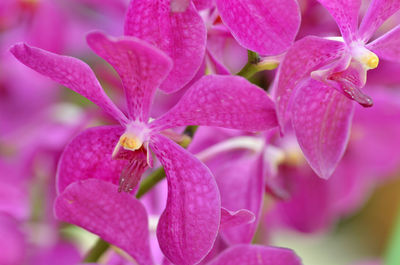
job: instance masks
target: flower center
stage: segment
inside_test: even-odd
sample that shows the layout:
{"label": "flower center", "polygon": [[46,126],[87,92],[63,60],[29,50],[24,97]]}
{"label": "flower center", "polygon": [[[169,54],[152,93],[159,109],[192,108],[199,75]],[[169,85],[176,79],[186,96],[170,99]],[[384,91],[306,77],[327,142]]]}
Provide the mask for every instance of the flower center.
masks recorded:
{"label": "flower center", "polygon": [[378,66],[379,62],[379,57],[374,53],[363,46],[358,44],[354,44],[356,45],[351,46],[351,51],[352,57],[363,65],[367,70],[371,69],[375,69]]}

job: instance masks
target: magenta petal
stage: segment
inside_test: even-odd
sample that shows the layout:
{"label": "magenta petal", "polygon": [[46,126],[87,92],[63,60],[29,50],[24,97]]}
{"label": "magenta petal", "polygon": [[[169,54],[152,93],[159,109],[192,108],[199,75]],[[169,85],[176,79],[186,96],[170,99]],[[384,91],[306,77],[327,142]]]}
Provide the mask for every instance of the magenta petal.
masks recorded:
{"label": "magenta petal", "polygon": [[241,245],[237,245],[233,247],[229,248],[224,251],[216,258],[207,265],[244,265],[242,264],[251,265],[301,265],[301,261],[292,250],[283,248],[261,246],[261,245]]}
{"label": "magenta petal", "polygon": [[342,42],[328,40],[313,36],[308,36],[298,41],[289,49],[282,62],[279,68],[278,79],[275,83],[274,91],[274,95],[277,105],[277,113],[280,125],[283,131],[283,126],[286,122],[288,118],[288,114],[287,110],[293,95],[293,91],[299,82],[309,77],[312,71],[332,61],[332,60],[340,58],[343,54],[345,46]]}
{"label": "magenta petal", "polygon": [[274,0],[262,1],[248,0],[244,1],[230,0],[216,0],[217,7],[224,24],[230,29],[233,35],[240,44],[246,48],[257,52],[263,55],[274,55],[282,53],[291,45],[294,40],[300,25],[300,13],[297,1],[293,0]]}
{"label": "magenta petal", "polygon": [[170,1],[141,0],[143,1],[131,1],[125,22],[125,34],[137,37],[144,40],[166,52],[173,60],[174,64],[173,68],[166,80],[161,85],[160,89],[168,93],[177,91],[190,81],[195,75],[203,62],[206,44],[206,29],[205,24],[192,3],[187,8],[184,12],[175,13],[170,11]]}
{"label": "magenta petal", "polygon": [[58,55],[35,47],[31,47],[24,43],[18,43],[11,47],[10,51],[19,61],[41,74],[46,76],[80,94],[87,98],[100,107],[118,121],[123,124],[127,123],[127,119],[123,113],[118,109],[105,93],[101,87],[93,72],[88,65],[81,61],[72,57]]}
{"label": "magenta petal", "polygon": [[390,31],[374,41],[367,45],[367,48],[371,50],[379,56],[377,57],[387,60],[396,62],[400,62],[400,25]]}
{"label": "magenta petal", "polygon": [[187,9],[191,2],[191,0],[170,0],[170,4],[171,12],[183,12]]}
{"label": "magenta petal", "polygon": [[254,222],[256,218],[254,214],[250,211],[246,209],[242,209],[235,211],[230,211],[223,207],[221,209],[221,223],[220,227],[223,228],[237,227],[238,226],[247,224],[252,223]]}
{"label": "magenta petal", "polygon": [[361,0],[318,0],[329,12],[336,22],[346,43],[349,43],[357,38],[358,24],[358,16],[361,5]]}
{"label": "magenta petal", "polygon": [[177,104],[172,109],[150,124],[151,128],[161,131],[170,128],[186,125],[195,125],[216,126],[251,131],[259,131],[269,129],[277,126],[277,123],[274,103],[269,97],[265,91],[249,82],[244,78],[236,76],[225,76],[209,75],[203,77],[193,85],[188,90]]}
{"label": "magenta petal", "polygon": [[296,95],[293,111],[292,121],[299,144],[307,160],[317,175],[326,179],[330,177],[343,155],[348,141],[351,123],[354,110],[354,101],[350,100],[335,89],[321,82],[311,79],[309,79],[300,87]]}
{"label": "magenta petal", "polygon": [[72,184],[61,193],[57,198],[55,202],[54,209],[56,217],[63,221],[74,224],[98,235],[108,242],[122,249],[132,256],[139,264],[153,264],[150,252],[147,214],[145,209],[139,201],[127,193],[118,193],[116,190],[117,186],[97,179],[84,180]]}
{"label": "magenta petal", "polygon": [[209,8],[211,8],[213,5],[214,0],[193,0],[193,2],[197,10],[203,10]]}
{"label": "magenta petal", "polygon": [[376,30],[391,16],[400,9],[400,1],[396,0],[373,0],[370,4],[366,14],[364,16],[359,29],[359,36],[363,41],[367,42]]}
{"label": "magenta petal", "polygon": [[114,148],[120,137],[124,132],[124,128],[117,126],[104,126],[100,127],[96,127],[85,130],[71,141],[64,150],[58,166],[57,181],[57,186],[58,192],[61,192],[70,184],[77,181],[92,178],[101,179],[118,185],[120,175],[124,168],[128,164],[128,160],[112,160],[112,153]]}
{"label": "magenta petal", "polygon": [[261,210],[262,202],[264,191],[264,176],[263,167],[264,163],[263,156],[259,155],[253,155],[244,157],[236,160],[225,161],[221,161],[221,166],[217,168],[213,169],[221,195],[221,200],[222,206],[228,209],[235,210],[246,209],[254,213],[256,220],[252,223],[246,225],[234,227],[222,227],[220,234],[227,243],[231,244],[250,243],[258,226],[258,221]]}
{"label": "magenta petal", "polygon": [[170,140],[161,135],[155,135],[151,140],[151,148],[159,159],[165,170],[168,182],[168,196],[166,208],[159,221],[157,232],[160,247],[167,258],[175,264],[194,264],[201,260],[208,253],[212,247],[219,228],[221,205],[219,192],[215,180],[208,168],[192,155],[181,147]]}
{"label": "magenta petal", "polygon": [[154,95],[155,90],[159,87],[163,80],[166,78],[172,67],[172,61],[167,55],[156,48],[139,39],[133,37],[111,38],[100,32],[92,32],[87,37],[87,41],[90,47],[101,57],[111,64],[115,68],[122,80],[126,96],[129,114],[131,120],[138,120],[147,122],[150,108]]}

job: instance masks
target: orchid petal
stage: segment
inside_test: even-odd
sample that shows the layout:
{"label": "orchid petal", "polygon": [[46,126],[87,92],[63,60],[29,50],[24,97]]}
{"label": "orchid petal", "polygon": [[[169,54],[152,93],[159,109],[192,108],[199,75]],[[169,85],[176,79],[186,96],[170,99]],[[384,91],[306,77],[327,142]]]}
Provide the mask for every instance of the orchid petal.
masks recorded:
{"label": "orchid petal", "polygon": [[[272,219],[277,214],[280,222],[298,231],[305,233],[313,233],[327,227],[332,221],[332,205],[329,182],[333,177],[327,181],[316,176],[307,165],[300,167],[287,167],[280,171],[278,177],[285,178],[285,182],[290,183],[290,194],[286,200],[278,202],[270,213],[268,213],[273,215],[266,218]],[[314,213],[318,211],[317,215]]]}
{"label": "orchid petal", "polygon": [[313,79],[309,79],[299,88],[294,101],[292,122],[298,142],[307,160],[317,175],[326,179],[330,177],[342,157],[346,147],[349,137],[351,122],[354,110],[354,101],[350,100],[342,94],[333,88]]}
{"label": "orchid petal", "polygon": [[381,58],[387,60],[396,62],[400,62],[400,25],[399,25],[379,38],[367,45],[367,48],[371,50],[375,53]]}
{"label": "orchid petal", "polygon": [[390,17],[396,12],[400,9],[400,1],[396,0],[373,0],[370,4],[368,8],[367,12],[364,17],[359,28],[359,36],[363,41],[367,42],[371,37],[376,30]]}
{"label": "orchid petal", "polygon": [[230,211],[223,207],[221,209],[221,223],[220,227],[222,228],[226,228],[235,227],[247,224],[252,223],[254,222],[256,218],[254,214],[250,211],[246,209],[242,209],[235,211]]}
{"label": "orchid petal", "polygon": [[213,0],[193,0],[193,2],[197,10],[202,10],[207,9],[212,7],[214,3],[213,4]]}
{"label": "orchid petal", "polygon": [[155,154],[159,159],[165,170],[168,182],[168,196],[166,208],[159,221],[157,232],[160,247],[167,258],[175,264],[194,264],[201,260],[209,252],[212,247],[218,231],[220,220],[221,205],[219,192],[214,178],[208,168],[187,151],[170,140],[161,135],[154,135],[150,143],[151,147]]}
{"label": "orchid petal", "polygon": [[147,122],[150,108],[154,95],[155,91],[166,77],[172,68],[172,62],[170,58],[162,52],[141,40],[132,37],[112,38],[100,32],[92,32],[87,37],[87,41],[90,47],[101,57],[113,66],[121,77],[126,96],[129,114],[131,120],[137,120]]}
{"label": "orchid petal", "polygon": [[335,59],[340,58],[343,54],[345,46],[342,42],[333,41],[313,36],[308,36],[298,41],[289,49],[282,62],[279,68],[278,79],[275,83],[274,90],[274,98],[276,99],[278,120],[282,131],[284,130],[284,125],[288,118],[288,112],[289,104],[293,98],[293,93],[298,83],[310,76],[311,72],[319,66],[325,65]]}
{"label": "orchid petal", "polygon": [[241,264],[251,265],[301,265],[301,261],[292,250],[283,248],[260,246],[262,245],[237,245],[227,249],[224,251],[216,258],[207,265],[223,265],[227,264],[234,265],[243,265]]}
{"label": "orchid petal", "polygon": [[125,21],[125,34],[137,37],[144,40],[166,52],[173,60],[174,64],[173,68],[166,80],[161,85],[160,89],[168,93],[174,92],[180,89],[194,77],[203,62],[206,44],[206,29],[205,24],[192,3],[187,8],[184,12],[175,13],[170,11],[170,1],[161,1],[146,0],[142,1],[131,1]]}
{"label": "orchid petal", "polygon": [[346,43],[349,43],[357,38],[358,24],[358,16],[361,5],[361,0],[318,0],[329,12],[336,22],[344,39]]}
{"label": "orchid petal", "polygon": [[18,43],[11,47],[10,51],[19,61],[37,72],[50,78],[56,82],[61,84],[82,95],[90,100],[121,123],[125,124],[128,122],[125,116],[114,104],[105,93],[101,87],[93,72],[88,65],[81,61],[71,57],[58,55],[35,47],[31,47],[24,43]]}
{"label": "orchid petal", "polygon": [[293,42],[298,31],[300,23],[300,13],[297,1],[291,0],[271,0],[267,1],[251,0],[242,1],[228,0],[217,0],[216,3],[221,17],[224,23],[230,30],[238,42],[247,49],[255,51],[263,55],[276,55],[285,51]]}
{"label": "orchid petal", "polygon": [[57,218],[63,221],[74,224],[98,235],[108,242],[124,250],[130,255],[140,264],[153,264],[150,252],[147,214],[145,208],[137,199],[126,193],[118,193],[115,185],[96,179],[90,179],[73,183],[68,187],[57,197],[54,207],[54,211]]}
{"label": "orchid petal", "polygon": [[224,26],[220,25],[212,27],[208,30],[207,49],[208,55],[212,61],[215,65],[216,70],[217,73],[222,74],[237,73],[244,67],[247,62],[248,58],[248,54],[247,50],[240,45],[236,41],[228,30]]}
{"label": "orchid petal", "polygon": [[173,108],[162,116],[150,124],[151,128],[159,131],[175,127],[186,125],[197,125],[216,126],[251,131],[257,131],[269,129],[275,127],[277,123],[274,103],[262,89],[252,84],[242,77],[234,76],[225,76],[209,75],[203,77],[190,88]]}
{"label": "orchid petal", "polygon": [[191,2],[191,0],[170,0],[170,4],[171,12],[182,12],[186,11]]}
{"label": "orchid petal", "polygon": [[70,184],[77,181],[92,178],[101,179],[118,185],[121,172],[128,165],[128,160],[112,160],[112,153],[114,148],[120,137],[124,132],[124,128],[117,126],[101,126],[87,129],[73,139],[65,148],[59,162],[57,176],[57,186],[58,192],[61,192]]}
{"label": "orchid petal", "polygon": [[261,155],[255,155],[253,156],[245,156],[234,161],[234,163],[226,163],[226,160],[220,162],[218,168],[211,168],[215,176],[221,195],[221,202],[224,208],[235,210],[246,209],[254,213],[255,221],[246,225],[234,227],[222,227],[221,232],[221,236],[227,243],[231,244],[250,243],[258,226],[258,221],[261,210],[264,187],[263,160]]}

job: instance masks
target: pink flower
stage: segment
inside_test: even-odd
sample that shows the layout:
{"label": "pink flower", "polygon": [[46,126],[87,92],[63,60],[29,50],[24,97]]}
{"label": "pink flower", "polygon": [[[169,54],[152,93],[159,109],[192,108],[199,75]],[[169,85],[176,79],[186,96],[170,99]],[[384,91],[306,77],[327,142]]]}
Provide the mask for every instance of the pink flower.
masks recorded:
{"label": "pink flower", "polygon": [[364,106],[372,106],[372,100],[359,90],[366,84],[366,72],[377,67],[379,61],[378,56],[384,59],[395,61],[400,61],[399,45],[400,41],[400,30],[399,26],[369,44],[367,42],[378,27],[389,17],[400,8],[400,1],[373,0],[358,30],[358,14],[361,1],[342,1],[320,0],[336,21],[342,33],[342,41],[326,39],[310,36],[304,38],[296,42],[288,51],[280,66],[278,77],[275,83],[274,91],[277,104],[277,111],[282,131],[291,113],[291,120],[299,143],[307,160],[315,172],[322,178],[330,177],[344,153],[348,139],[355,101]]}
{"label": "pink flower", "polygon": [[[125,193],[115,193],[115,185],[99,180],[91,179],[74,183],[67,187],[63,193],[56,199],[55,211],[58,217],[64,220],[81,226],[99,235],[112,244],[124,250],[133,257],[138,264],[154,264],[151,257],[149,243],[148,222],[146,213],[140,201]],[[216,258],[206,264],[210,265],[229,264],[263,264],[286,265],[300,265],[301,261],[292,250],[282,248],[278,248],[255,245],[240,244],[231,247],[221,252],[220,249]],[[163,264],[193,264],[198,263],[190,259],[177,260],[175,256],[166,256],[169,258],[164,260]],[[119,264],[133,264],[120,257],[114,257],[113,261],[120,260]],[[198,247],[197,242],[189,241],[186,243],[192,247]],[[174,230],[176,227],[172,225],[168,228]]]}
{"label": "pink flower", "polygon": [[[58,190],[61,194],[73,182],[93,178],[105,180],[120,185],[120,190],[130,191],[136,187],[144,170],[153,164],[150,150],[154,152],[164,167],[169,185],[167,206],[160,220],[157,233],[161,248],[168,258],[178,264],[194,263],[206,255],[213,243],[220,223],[220,201],[219,194],[214,178],[206,167],[192,155],[163,135],[163,131],[170,128],[187,125],[202,125],[217,126],[252,131],[264,130],[277,125],[274,104],[263,90],[251,84],[241,77],[227,76],[206,76],[195,83],[172,109],[155,120],[149,120],[149,112],[155,90],[159,87],[172,68],[172,60],[160,50],[134,37],[111,38],[97,31],[88,35],[87,40],[90,47],[100,56],[110,63],[120,75],[125,90],[128,109],[128,116],[121,112],[104,93],[90,68],[84,63],[71,57],[61,56],[22,44],[16,44],[10,50],[22,63],[83,95],[95,103],[121,124],[117,126],[106,126],[91,128],[78,135],[65,149],[58,167]],[[111,216],[109,221],[117,220]]]}

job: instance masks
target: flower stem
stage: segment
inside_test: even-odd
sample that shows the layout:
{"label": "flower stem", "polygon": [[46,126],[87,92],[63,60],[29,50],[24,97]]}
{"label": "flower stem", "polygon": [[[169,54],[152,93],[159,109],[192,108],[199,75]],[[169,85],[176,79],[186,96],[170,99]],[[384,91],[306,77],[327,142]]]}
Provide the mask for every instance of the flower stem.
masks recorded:
{"label": "flower stem", "polygon": [[251,78],[254,74],[258,72],[256,65],[259,63],[260,59],[257,53],[256,53],[252,51],[248,50],[248,61],[244,67],[236,74],[247,79]]}
{"label": "flower stem", "polygon": [[100,257],[104,254],[109,247],[110,245],[109,243],[100,238],[99,238],[95,244],[90,250],[85,257],[83,261],[83,263],[94,263],[98,261]]}
{"label": "flower stem", "polygon": [[399,207],[398,213],[394,227],[394,229],[386,251],[385,258],[385,265],[396,265],[400,264],[400,209]]}
{"label": "flower stem", "polygon": [[248,50],[248,61],[246,65],[235,75],[238,75],[244,77],[247,79],[249,79],[255,74],[261,71],[266,70],[271,70],[276,69],[279,63],[279,59],[278,61],[279,56],[273,56],[264,58],[261,62],[259,55],[256,53],[252,51]]}
{"label": "flower stem", "polygon": [[136,198],[139,199],[158,183],[165,178],[165,172],[163,168],[161,167],[155,170],[146,178],[141,181],[140,187],[137,193],[136,194]]}

